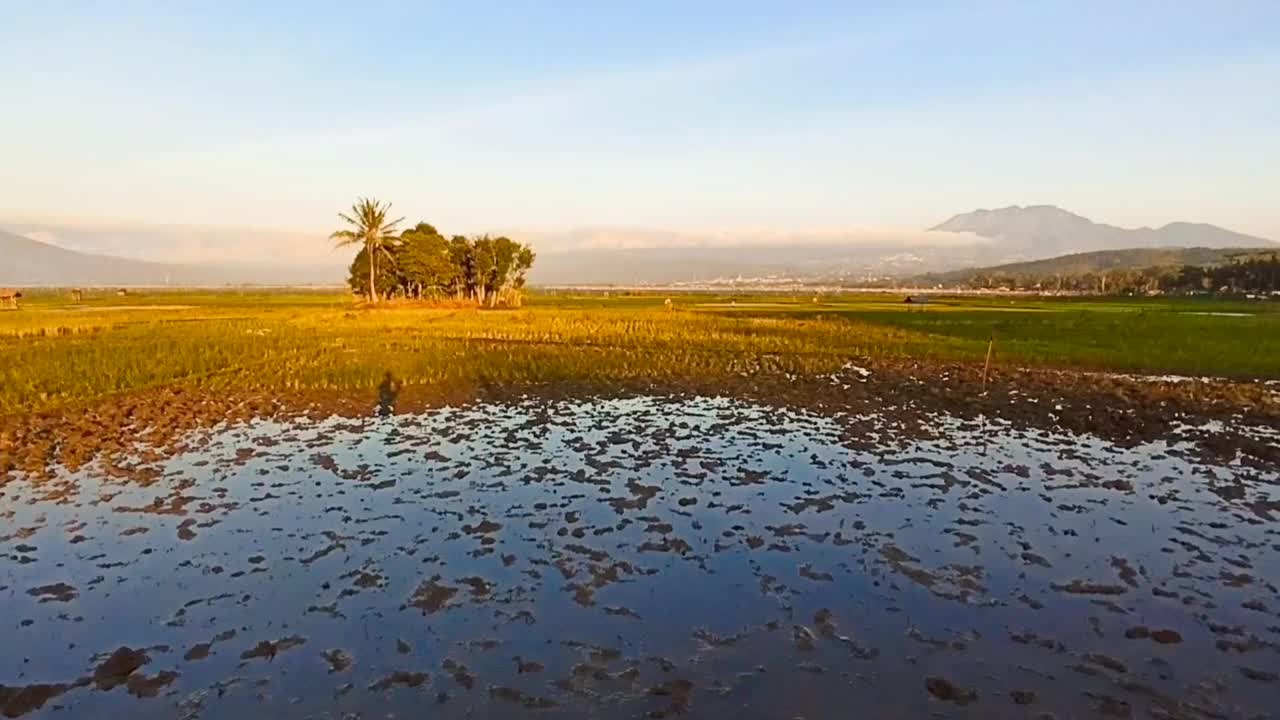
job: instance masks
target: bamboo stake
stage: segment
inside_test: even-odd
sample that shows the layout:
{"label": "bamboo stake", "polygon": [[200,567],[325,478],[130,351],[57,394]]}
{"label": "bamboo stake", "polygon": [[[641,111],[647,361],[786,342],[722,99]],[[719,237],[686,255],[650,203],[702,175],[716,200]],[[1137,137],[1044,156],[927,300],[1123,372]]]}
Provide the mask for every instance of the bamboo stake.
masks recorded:
{"label": "bamboo stake", "polygon": [[986,392],[987,380],[994,346],[995,336],[994,330],[993,330],[990,337],[984,368],[982,379],[982,391],[984,395]]}

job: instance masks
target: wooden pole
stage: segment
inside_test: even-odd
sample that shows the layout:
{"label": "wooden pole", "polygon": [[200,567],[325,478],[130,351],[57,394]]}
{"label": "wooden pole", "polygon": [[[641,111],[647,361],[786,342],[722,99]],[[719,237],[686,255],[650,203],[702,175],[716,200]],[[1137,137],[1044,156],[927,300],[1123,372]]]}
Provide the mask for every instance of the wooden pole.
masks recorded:
{"label": "wooden pole", "polygon": [[988,376],[994,345],[995,334],[993,329],[990,337],[984,368],[982,379],[982,391],[985,395]]}

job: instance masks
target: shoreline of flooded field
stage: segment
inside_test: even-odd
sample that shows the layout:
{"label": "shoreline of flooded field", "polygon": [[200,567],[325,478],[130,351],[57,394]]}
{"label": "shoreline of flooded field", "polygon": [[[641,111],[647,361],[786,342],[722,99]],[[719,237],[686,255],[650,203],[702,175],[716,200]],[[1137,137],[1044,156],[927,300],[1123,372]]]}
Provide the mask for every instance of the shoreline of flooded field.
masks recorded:
{"label": "shoreline of flooded field", "polygon": [[[1207,463],[1190,439],[1116,444],[1101,438],[935,414],[928,434],[909,433],[885,414],[822,414],[722,397],[635,397],[609,399],[533,398],[359,418],[249,420],[223,427],[169,456],[137,451],[148,471],[123,474],[96,462],[40,480],[19,477],[3,487],[0,594],[8,611],[1,638],[0,710],[9,715],[73,717],[378,717],[426,712],[442,717],[598,716],[825,717],[854,708],[876,717],[964,716],[1267,717],[1280,669],[1280,483],[1273,468],[1232,459]],[[1261,443],[1275,442],[1275,428],[1235,428]],[[1212,441],[1214,427],[1188,427],[1186,437]]]}

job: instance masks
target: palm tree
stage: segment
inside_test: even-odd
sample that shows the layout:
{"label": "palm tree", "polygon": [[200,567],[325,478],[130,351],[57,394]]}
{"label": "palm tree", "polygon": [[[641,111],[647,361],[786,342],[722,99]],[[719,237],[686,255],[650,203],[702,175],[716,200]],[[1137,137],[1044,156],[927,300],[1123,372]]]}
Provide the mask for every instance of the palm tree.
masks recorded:
{"label": "palm tree", "polygon": [[330,239],[336,241],[339,247],[358,244],[363,245],[369,257],[369,283],[368,290],[370,303],[378,302],[376,287],[376,259],[379,252],[391,259],[389,247],[396,242],[396,227],[404,218],[388,221],[387,214],[391,207],[390,203],[382,204],[370,198],[360,198],[352,206],[350,215],[341,212],[337,215],[352,227],[330,234]]}

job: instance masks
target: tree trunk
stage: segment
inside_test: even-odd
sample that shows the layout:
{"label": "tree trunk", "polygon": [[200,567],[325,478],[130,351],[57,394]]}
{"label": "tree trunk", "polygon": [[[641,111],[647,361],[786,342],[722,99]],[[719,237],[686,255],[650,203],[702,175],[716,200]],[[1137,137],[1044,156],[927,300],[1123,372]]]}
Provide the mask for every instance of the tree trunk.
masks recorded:
{"label": "tree trunk", "polygon": [[369,298],[371,303],[378,303],[378,298],[376,288],[376,254],[372,246],[366,245],[369,261]]}

